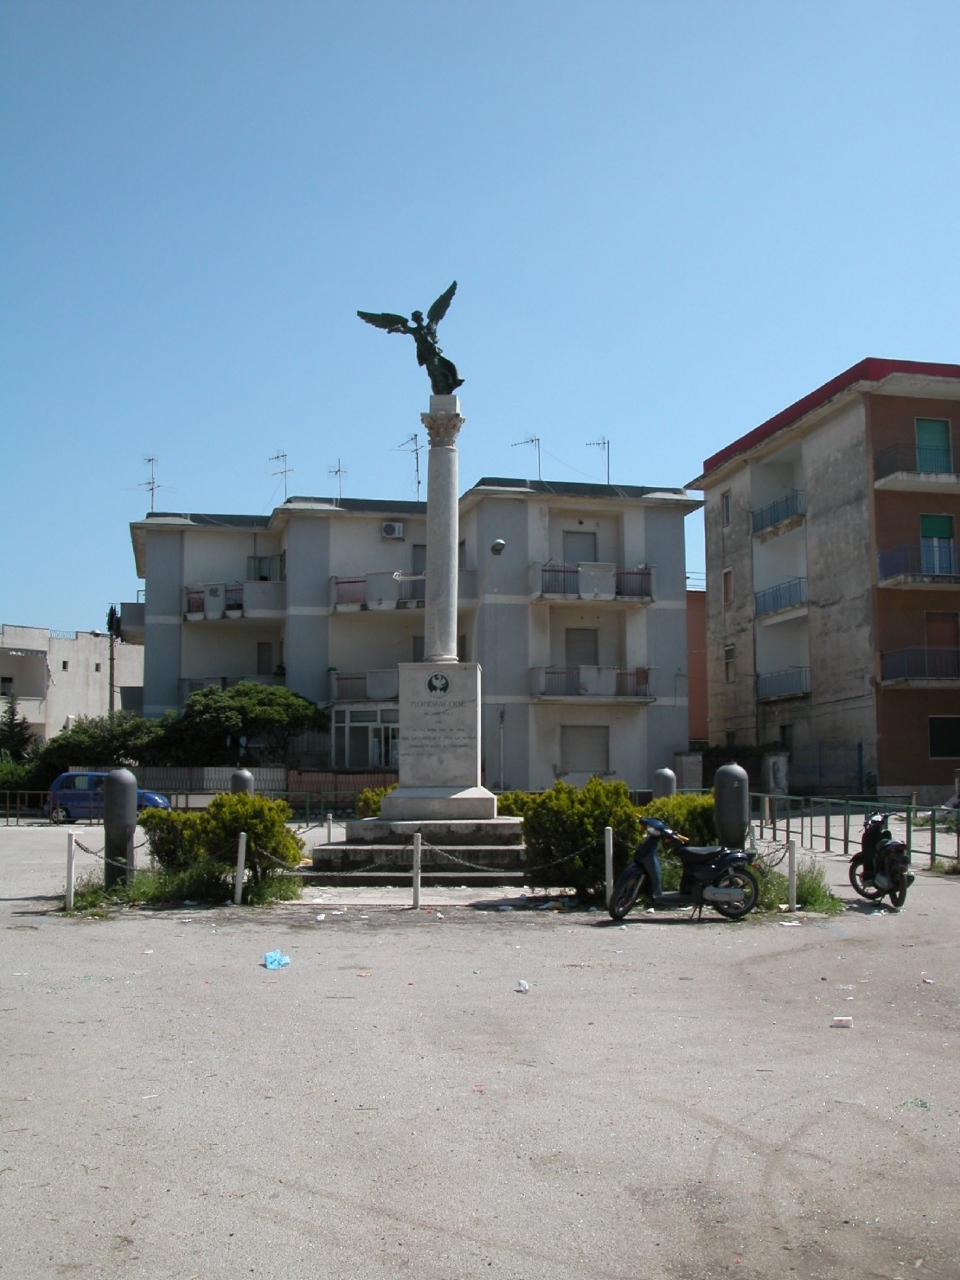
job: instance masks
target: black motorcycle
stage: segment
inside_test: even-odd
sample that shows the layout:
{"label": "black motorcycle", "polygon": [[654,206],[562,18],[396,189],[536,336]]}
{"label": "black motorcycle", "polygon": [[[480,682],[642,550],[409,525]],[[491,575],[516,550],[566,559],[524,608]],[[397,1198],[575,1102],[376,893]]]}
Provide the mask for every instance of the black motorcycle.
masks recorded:
{"label": "black motorcycle", "polygon": [[[739,919],[755,908],[759,895],[759,886],[748,855],[742,850],[720,846],[691,847],[683,835],[670,829],[661,820],[642,816],[638,820],[646,833],[635,854],[616,882],[607,908],[612,919],[621,920],[642,895],[657,907],[692,907],[702,914],[703,905],[709,905],[727,918]],[[662,892],[658,849],[662,843],[675,851],[681,863],[682,873],[680,891]]]}
{"label": "black motorcycle", "polygon": [[849,883],[859,895],[870,901],[878,901],[888,895],[892,905],[898,911],[905,903],[908,888],[915,881],[915,874],[910,870],[911,856],[904,842],[893,839],[887,825],[888,817],[885,813],[878,811],[865,816],[860,852],[854,855],[849,864]]}

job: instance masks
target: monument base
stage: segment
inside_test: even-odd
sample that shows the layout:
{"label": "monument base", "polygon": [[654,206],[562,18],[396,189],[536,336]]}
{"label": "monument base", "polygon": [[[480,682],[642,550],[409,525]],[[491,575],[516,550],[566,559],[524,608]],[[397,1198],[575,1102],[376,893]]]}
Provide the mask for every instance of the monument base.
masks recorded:
{"label": "monument base", "polygon": [[418,787],[402,785],[384,796],[381,801],[381,817],[387,821],[443,821],[475,819],[486,820],[497,818],[496,796],[484,787]]}

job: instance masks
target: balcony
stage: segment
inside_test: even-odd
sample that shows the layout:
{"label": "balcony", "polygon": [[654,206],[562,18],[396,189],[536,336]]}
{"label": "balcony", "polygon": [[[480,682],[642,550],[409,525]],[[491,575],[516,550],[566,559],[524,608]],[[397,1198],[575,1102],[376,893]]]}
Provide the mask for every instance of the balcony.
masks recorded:
{"label": "balcony", "polygon": [[[183,595],[183,620],[190,622],[232,620],[243,618],[265,618],[282,616],[285,610],[286,585],[284,581],[252,581],[241,583],[217,583],[185,588]],[[126,615],[122,612],[121,619],[122,626]]]}
{"label": "balcony", "polygon": [[179,682],[181,703],[185,702],[190,695],[202,689],[211,687],[221,689],[227,689],[235,686],[243,682],[249,682],[264,685],[285,686],[285,675],[266,675],[252,674],[254,675],[230,676],[219,675],[215,676],[185,677],[181,678]]}
{"label": "balcony", "polygon": [[885,587],[955,588],[960,582],[960,558],[952,541],[937,540],[931,544],[903,545],[887,550],[878,552],[878,582]]}
{"label": "balcony", "polygon": [[752,512],[752,531],[754,536],[765,534],[773,536],[787,532],[802,525],[806,511],[805,490],[792,490],[781,498],[759,509]]}
{"label": "balcony", "polygon": [[[21,696],[14,693],[17,714],[26,718],[30,725],[42,728],[45,724],[45,698],[41,696]],[[5,693],[0,703],[0,711],[6,710],[7,696]]]}
{"label": "balcony", "polygon": [[909,492],[944,493],[957,493],[960,488],[960,476],[954,468],[951,450],[948,446],[938,447],[919,447],[914,444],[896,444],[873,455],[875,488]]}
{"label": "balcony", "polygon": [[615,667],[588,666],[566,667],[549,666],[530,668],[530,689],[533,697],[543,699],[625,699],[650,702],[654,701],[649,691],[649,670],[645,668],[622,669]]}
{"label": "balcony", "polygon": [[924,685],[931,684],[937,686],[947,682],[954,684],[960,683],[960,650],[951,648],[931,648],[920,646],[911,646],[903,649],[881,653],[881,682],[886,683],[914,683]]}
{"label": "balcony", "polygon": [[807,602],[807,579],[798,577],[765,589],[755,593],[755,613],[757,617],[775,614],[782,614],[798,610],[805,610]]}
{"label": "balcony", "polygon": [[569,565],[536,562],[531,567],[531,594],[532,598],[648,603],[652,601],[652,571],[648,566],[628,570],[618,569],[615,564],[594,562]]}
{"label": "balcony", "polygon": [[394,668],[353,673],[331,671],[330,700],[338,702],[376,701],[397,701],[399,696],[399,670]]}
{"label": "balcony", "polygon": [[[331,600],[334,612],[380,611],[424,607],[426,579],[424,574],[405,574],[400,571],[370,573],[352,577],[333,577],[330,581]],[[459,569],[458,574],[458,601],[463,602],[475,599],[477,584],[477,570]]]}
{"label": "balcony", "polygon": [[145,636],[145,604],[141,602],[122,602],[120,606],[120,628],[124,642],[143,645]]}
{"label": "balcony", "polygon": [[810,694],[810,667],[794,667],[789,669],[763,674],[758,674],[756,678],[757,700],[771,700],[803,696]]}

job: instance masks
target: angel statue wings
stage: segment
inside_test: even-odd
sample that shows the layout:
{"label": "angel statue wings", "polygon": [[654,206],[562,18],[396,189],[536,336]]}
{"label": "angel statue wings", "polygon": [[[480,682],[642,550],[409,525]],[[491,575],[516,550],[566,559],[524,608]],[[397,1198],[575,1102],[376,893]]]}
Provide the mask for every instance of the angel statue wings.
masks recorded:
{"label": "angel statue wings", "polygon": [[404,316],[391,313],[369,313],[358,310],[357,315],[364,321],[389,333],[400,333],[412,335],[415,340],[418,364],[427,370],[433,393],[437,395],[452,395],[463,382],[454,363],[444,356],[437,340],[437,326],[445,315],[457,288],[455,280],[448,288],[430,307],[425,322],[422,312],[413,310],[410,322]]}

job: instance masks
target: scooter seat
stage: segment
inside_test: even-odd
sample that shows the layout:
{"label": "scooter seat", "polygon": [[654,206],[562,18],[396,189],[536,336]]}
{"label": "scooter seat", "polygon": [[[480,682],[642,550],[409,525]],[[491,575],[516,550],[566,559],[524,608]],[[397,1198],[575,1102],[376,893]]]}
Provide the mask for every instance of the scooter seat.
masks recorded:
{"label": "scooter seat", "polygon": [[696,847],[687,845],[682,848],[682,857],[684,860],[688,859],[695,862],[706,862],[715,860],[718,855],[722,852],[722,847],[718,846],[708,847]]}

